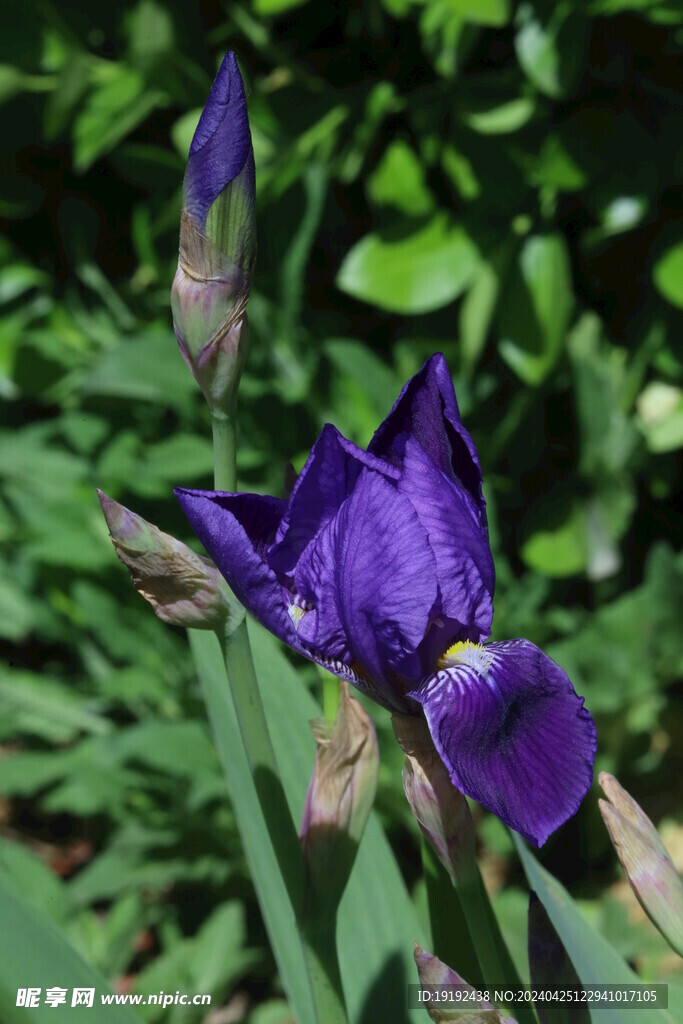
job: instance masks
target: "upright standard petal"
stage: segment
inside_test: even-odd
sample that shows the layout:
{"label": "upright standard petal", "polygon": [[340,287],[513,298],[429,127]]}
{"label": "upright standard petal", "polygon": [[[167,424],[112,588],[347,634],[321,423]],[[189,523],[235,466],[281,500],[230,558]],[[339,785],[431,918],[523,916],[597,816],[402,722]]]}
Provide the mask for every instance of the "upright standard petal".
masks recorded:
{"label": "upright standard petal", "polygon": [[454,645],[440,662],[444,667],[411,694],[422,706],[437,750],[449,771],[453,784],[493,812],[537,846],[541,846],[551,833],[576,812],[591,783],[596,746],[596,732],[594,722],[562,669],[534,645],[523,639],[485,646],[463,643]]}
{"label": "upright standard petal", "polygon": [[493,612],[492,602],[495,574],[482,510],[462,485],[438,469],[415,439],[408,437],[398,488],[411,502],[428,534],[430,546],[435,554],[440,595],[440,618],[442,625],[430,631],[427,663],[432,667],[442,650],[455,639],[484,640],[490,635]]}
{"label": "upright standard petal", "polygon": [[297,650],[301,650],[293,624],[288,614],[280,583],[264,557],[267,549],[272,542],[285,508],[285,503],[281,499],[250,494],[232,494],[214,491],[196,491],[177,488],[175,493],[191,526],[239,600],[256,619],[275,635]]}
{"label": "upright standard petal", "polygon": [[436,566],[427,535],[410,503],[380,474],[364,468],[350,497],[345,500],[336,516],[306,548],[295,570],[296,588],[308,607],[297,628],[302,643],[329,658],[341,659],[350,664],[359,663],[367,675],[381,688],[389,707],[405,709],[402,690],[396,684],[395,675],[419,679],[420,667],[417,649],[424,636],[437,595]]}
{"label": "upright standard petal", "polygon": [[407,438],[414,437],[437,467],[448,476],[462,483],[484,514],[485,506],[481,488],[482,476],[476,447],[471,437],[462,424],[450,373],[444,355],[438,353],[429,358],[418,373],[405,385],[391,411],[374,435],[368,449],[371,453],[400,466],[403,460]]}
{"label": "upright standard petal", "polygon": [[244,86],[234,53],[228,52],[224,58],[197,126],[190,148],[184,183],[184,204],[188,212],[199,227],[203,228],[211,205],[224,188],[244,170],[247,179],[244,183],[245,192],[254,194],[254,162]]}
{"label": "upright standard petal", "polygon": [[398,478],[398,471],[357,447],[343,437],[334,426],[326,423],[293,489],[288,506],[278,529],[275,543],[268,556],[269,564],[278,572],[291,573],[305,548],[335,516],[344,501],[351,493],[364,466],[368,466],[381,472],[388,477]]}

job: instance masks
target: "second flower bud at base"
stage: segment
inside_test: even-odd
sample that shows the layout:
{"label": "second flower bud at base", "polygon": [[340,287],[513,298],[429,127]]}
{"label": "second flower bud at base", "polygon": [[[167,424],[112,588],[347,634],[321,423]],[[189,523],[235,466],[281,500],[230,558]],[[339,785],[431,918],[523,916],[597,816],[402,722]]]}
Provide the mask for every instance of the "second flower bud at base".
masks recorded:
{"label": "second flower bud at base", "polygon": [[435,749],[427,724],[422,718],[393,713],[392,723],[397,740],[406,757],[403,770],[403,785],[406,797],[423,833],[449,875],[457,882],[463,873],[471,868],[475,857],[475,836],[470,811],[465,797],[453,786],[446,769]]}

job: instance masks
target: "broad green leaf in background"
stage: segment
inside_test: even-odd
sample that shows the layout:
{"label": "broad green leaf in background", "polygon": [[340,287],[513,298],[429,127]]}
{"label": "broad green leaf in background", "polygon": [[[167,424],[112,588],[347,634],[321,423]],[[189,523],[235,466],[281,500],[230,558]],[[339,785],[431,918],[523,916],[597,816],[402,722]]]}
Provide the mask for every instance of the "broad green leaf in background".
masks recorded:
{"label": "broad green leaf in background", "polygon": [[516,270],[511,276],[501,307],[502,311],[499,320],[499,353],[526,384],[536,386],[542,382],[555,364],[562,350],[573,307],[573,292],[569,257],[564,239],[560,234],[533,235],[524,241],[518,258]]}
{"label": "broad green leaf in background", "polygon": [[349,295],[390,312],[409,315],[428,312],[446,306],[461,294],[471,279],[479,260],[477,248],[464,229],[453,223],[447,214],[442,213],[435,216],[423,227],[398,239],[390,239],[374,233],[367,235],[358,242],[344,258],[337,277],[337,286]]}
{"label": "broad green leaf in background", "polygon": [[434,199],[427,186],[425,170],[415,150],[406,141],[398,140],[391,143],[385,152],[380,162],[368,179],[368,190],[371,200],[379,206],[388,205],[396,208],[409,217],[421,217],[431,213],[435,205]]}
{"label": "broad green leaf in background", "polygon": [[[536,893],[546,911],[554,929],[571,961],[582,984],[587,985],[620,984],[631,986],[642,982],[611,945],[587,923],[563,886],[540,865],[521,838],[515,833],[511,834],[530,886]],[[628,1024],[635,1010],[624,1010],[608,1003],[602,1003],[600,1009],[591,1011],[592,1024]],[[638,1008],[637,1015],[640,1024],[675,1024],[668,1011]]]}
{"label": "broad green leaf in background", "polygon": [[42,987],[56,985],[67,988],[69,1003],[73,988],[96,988],[96,997],[92,1007],[70,1008],[70,1016],[81,1016],[92,1024],[141,1024],[141,1018],[128,1007],[119,1005],[101,1006],[99,996],[112,992],[105,977],[78,954],[58,927],[43,913],[26,903],[4,871],[0,870],[0,988],[0,1013],[4,1024],[43,1024],[54,1020],[55,1008],[43,1003],[37,1008],[29,1009],[16,1005],[18,987]]}
{"label": "broad green leaf in background", "polygon": [[679,308],[683,308],[683,242],[679,242],[665,251],[654,264],[653,271],[653,280],[660,293],[671,303]]}

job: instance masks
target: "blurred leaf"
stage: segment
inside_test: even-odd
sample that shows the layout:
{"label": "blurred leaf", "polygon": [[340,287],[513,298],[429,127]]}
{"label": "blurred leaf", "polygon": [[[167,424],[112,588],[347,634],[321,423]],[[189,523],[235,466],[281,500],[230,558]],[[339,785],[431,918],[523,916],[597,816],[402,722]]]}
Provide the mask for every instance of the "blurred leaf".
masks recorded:
{"label": "blurred leaf", "polygon": [[179,352],[173,334],[169,319],[168,330],[151,327],[140,337],[123,341],[116,347],[104,353],[99,361],[83,382],[83,390],[86,395],[102,395],[156,402],[186,408],[196,393],[196,385]]}
{"label": "blurred leaf", "polygon": [[54,742],[64,742],[83,732],[104,735],[110,728],[108,721],[89,710],[89,705],[93,703],[54,679],[50,679],[14,668],[9,675],[0,680],[0,703],[3,708],[3,716],[0,725],[0,736],[5,738],[18,732],[36,735]]}
{"label": "blurred leaf", "polygon": [[571,4],[561,3],[551,9],[550,14],[544,23],[537,6],[524,2],[518,8],[516,17],[517,31],[515,38],[515,49],[520,64],[530,81],[547,96],[556,99],[570,91],[578,77],[584,57],[586,25],[580,12],[573,10]]}
{"label": "blurred leaf", "polygon": [[389,239],[376,234],[370,234],[361,239],[345,257],[337,277],[337,287],[356,298],[391,312],[412,315],[431,311],[449,304],[461,293],[470,281],[478,262],[477,249],[463,228],[453,224],[446,214],[437,214],[423,227],[399,239]]}
{"label": "blurred leaf", "polygon": [[653,269],[653,280],[660,293],[671,303],[679,308],[683,308],[683,241],[666,250],[664,254],[655,262]]}
{"label": "blurred leaf", "polygon": [[580,503],[574,502],[559,513],[561,517],[557,525],[534,531],[522,544],[521,555],[527,565],[538,572],[550,577],[562,577],[575,575],[585,569],[588,558],[588,546],[586,532],[585,510]]}
{"label": "blurred leaf", "polygon": [[534,115],[535,107],[534,101],[530,98],[521,97],[504,103],[464,114],[463,119],[466,124],[475,131],[484,135],[494,135],[514,133],[527,124]]}
{"label": "blurred leaf", "polygon": [[[588,618],[567,638],[548,645],[547,650],[550,656],[564,667],[580,693],[584,694],[591,711],[618,714],[633,701],[655,693],[683,671],[683,640],[677,621],[677,609],[683,599],[683,560],[664,545],[657,545],[647,561],[645,580],[640,586],[624,594]],[[606,685],[604,680],[611,680],[614,684]]]}
{"label": "blurred leaf", "polygon": [[450,5],[455,13],[459,15],[465,20],[477,24],[498,27],[505,25],[510,18],[510,7],[509,0],[449,0]]}
{"label": "blurred leaf", "polygon": [[111,64],[99,85],[94,88],[74,123],[73,133],[74,149],[74,168],[79,173],[84,173],[98,158],[107,153],[146,118],[157,107],[167,102],[165,94],[156,89],[148,88],[143,75],[138,71],[120,64]]}
{"label": "blurred leaf", "polygon": [[17,842],[0,837],[0,871],[11,878],[17,889],[25,895],[27,900],[42,913],[48,914],[50,918],[58,923],[64,923],[68,915],[69,903],[68,894],[64,885],[53,871],[29,849]]}
{"label": "blurred leaf", "polygon": [[510,279],[502,305],[499,345],[500,354],[526,384],[536,386],[542,382],[555,364],[562,350],[573,307],[573,292],[569,258],[564,238],[558,234],[531,236],[524,241],[519,255],[516,270]]}
{"label": "blurred leaf", "polygon": [[309,0],[251,0],[255,13],[265,16],[277,16],[284,12],[303,5]]}
{"label": "blurred leaf", "polygon": [[655,453],[673,451],[683,446],[683,391],[679,388],[662,382],[654,381],[646,386],[637,401],[639,424],[644,434],[648,448]]}
{"label": "blurred leaf", "polygon": [[70,988],[95,988],[98,998],[89,1010],[88,1020],[96,1024],[140,1024],[141,1019],[128,1007],[114,1004],[105,1007],[100,1004],[99,996],[112,992],[103,976],[73,949],[66,937],[48,917],[24,901],[17,889],[4,872],[0,872],[0,914],[3,924],[0,934],[0,1010],[4,1024],[16,1024],[28,1020],[42,1024],[53,1019],[53,1008],[43,1002],[39,1007],[29,1010],[17,1005],[17,980],[26,984],[54,983],[58,978],[58,985]]}
{"label": "blurred leaf", "polygon": [[380,162],[368,179],[368,190],[370,197],[378,206],[387,205],[394,207],[410,217],[418,217],[429,214],[434,209],[434,200],[427,186],[425,172],[417,154],[404,140],[397,140],[389,145]]}

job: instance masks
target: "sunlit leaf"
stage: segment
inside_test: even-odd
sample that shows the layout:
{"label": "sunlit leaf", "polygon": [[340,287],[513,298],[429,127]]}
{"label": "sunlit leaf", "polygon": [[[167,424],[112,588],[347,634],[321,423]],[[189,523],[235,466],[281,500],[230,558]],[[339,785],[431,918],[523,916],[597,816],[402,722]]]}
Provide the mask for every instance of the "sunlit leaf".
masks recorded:
{"label": "sunlit leaf", "polygon": [[337,287],[356,298],[391,312],[409,314],[425,313],[445,306],[459,296],[470,281],[479,259],[476,247],[463,228],[452,223],[446,214],[438,214],[423,227],[398,238],[390,238],[372,233],[361,239],[345,257],[337,277]]}

